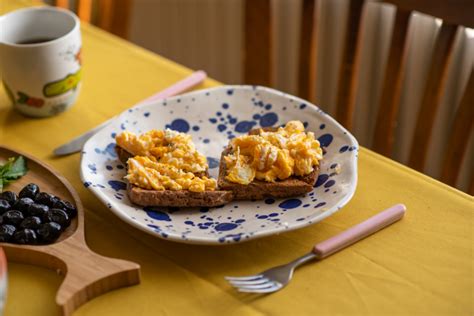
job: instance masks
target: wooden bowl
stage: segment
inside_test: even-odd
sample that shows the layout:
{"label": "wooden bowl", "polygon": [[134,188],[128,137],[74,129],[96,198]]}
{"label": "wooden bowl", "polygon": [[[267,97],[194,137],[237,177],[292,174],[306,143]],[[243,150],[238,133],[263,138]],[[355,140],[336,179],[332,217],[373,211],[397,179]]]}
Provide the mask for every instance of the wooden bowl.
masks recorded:
{"label": "wooden bowl", "polygon": [[8,158],[22,155],[27,161],[29,171],[25,176],[11,183],[4,189],[18,193],[27,183],[35,183],[39,186],[41,191],[47,192],[55,195],[74,204],[77,209],[77,217],[73,219],[71,224],[61,235],[55,243],[46,245],[19,245],[7,243],[0,243],[0,246],[4,248],[8,260],[41,266],[62,272],[66,276],[57,293],[56,302],[62,309],[64,315],[69,315],[82,304],[99,295],[117,288],[140,283],[140,268],[138,264],[123,260],[110,258],[99,255],[89,249],[84,239],[84,209],[77,193],[66,179],[47,165],[24,153],[0,145],[0,163],[4,163]]}

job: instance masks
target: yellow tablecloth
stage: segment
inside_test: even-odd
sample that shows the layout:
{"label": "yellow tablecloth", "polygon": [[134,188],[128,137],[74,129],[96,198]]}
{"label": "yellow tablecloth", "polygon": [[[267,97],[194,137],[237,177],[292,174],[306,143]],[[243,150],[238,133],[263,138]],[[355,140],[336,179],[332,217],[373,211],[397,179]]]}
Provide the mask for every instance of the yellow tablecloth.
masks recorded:
{"label": "yellow tablecloth", "polygon": [[[472,315],[474,311],[474,285],[473,234],[474,198],[363,148],[359,156],[359,182],[356,194],[350,203],[340,211],[322,222],[300,230],[236,245],[219,247],[186,245],[158,239],[124,224],[101,204],[81,183],[79,176],[79,155],[62,158],[51,157],[52,149],[139,101],[189,74],[190,70],[85,24],[83,30],[84,73],[83,88],[78,102],[71,110],[56,117],[45,119],[28,119],[11,110],[4,91],[0,90],[0,142],[30,153],[50,164],[65,175],[78,191],[86,207],[86,232],[88,244],[98,253],[138,262],[142,267],[142,283],[137,286],[117,290],[101,296],[82,306],[75,315],[259,315],[344,315],[353,314],[394,315]],[[243,295],[233,291],[223,279],[224,275],[244,275],[254,273],[274,265],[286,262],[310,250],[311,246],[396,203],[406,203],[408,210],[406,217],[400,222],[321,262],[308,264],[298,270],[292,282],[286,289],[268,296]],[[58,315],[59,311],[54,304],[54,295],[62,279],[52,271],[21,264],[9,263],[9,289],[5,316]],[[0,13],[29,4],[30,1],[0,0]],[[200,88],[218,85],[214,80],[208,80]]]}

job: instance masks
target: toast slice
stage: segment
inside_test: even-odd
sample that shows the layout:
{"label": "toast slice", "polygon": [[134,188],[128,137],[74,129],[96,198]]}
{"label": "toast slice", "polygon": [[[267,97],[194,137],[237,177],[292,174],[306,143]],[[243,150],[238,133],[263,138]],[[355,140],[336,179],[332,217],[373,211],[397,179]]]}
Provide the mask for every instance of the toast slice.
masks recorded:
{"label": "toast slice", "polygon": [[[270,182],[256,179],[247,185],[231,182],[225,179],[227,173],[227,169],[224,157],[232,152],[229,145],[222,153],[220,163],[218,182],[218,187],[223,190],[228,190],[232,191],[234,200],[261,200],[269,197],[280,198],[299,196],[312,191],[314,184],[315,184],[319,174],[319,166],[316,166],[313,171],[309,174],[301,177],[293,176],[287,179]],[[252,135],[258,135],[261,129],[254,129],[248,132]],[[263,128],[264,131],[273,131],[277,128]]]}
{"label": "toast slice", "polygon": [[232,191],[220,191],[218,190],[214,191],[194,192],[186,190],[166,190],[160,191],[143,189],[133,185],[129,184],[127,188],[127,193],[130,200],[135,204],[142,206],[183,207],[212,207],[224,205],[232,200]]}
{"label": "toast slice", "polygon": [[[232,200],[232,192],[219,190],[199,192],[194,192],[187,190],[165,190],[161,191],[144,189],[128,183],[127,188],[127,193],[129,198],[132,203],[142,206],[175,207],[212,207],[224,205]],[[116,146],[115,149],[120,161],[125,165],[127,161],[132,155],[121,147]],[[207,171],[196,175],[200,176],[209,176]]]}

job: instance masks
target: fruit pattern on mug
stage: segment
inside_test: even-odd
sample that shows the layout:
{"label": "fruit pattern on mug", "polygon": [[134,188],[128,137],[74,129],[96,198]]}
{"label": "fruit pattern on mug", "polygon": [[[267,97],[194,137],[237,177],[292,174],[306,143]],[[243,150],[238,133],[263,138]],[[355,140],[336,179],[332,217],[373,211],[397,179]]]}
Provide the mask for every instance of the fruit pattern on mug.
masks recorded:
{"label": "fruit pattern on mug", "polygon": [[[63,78],[46,84],[43,88],[43,93],[45,97],[54,97],[65,93],[76,88],[81,79],[81,68],[74,73],[70,74]],[[20,104],[24,104],[33,107],[40,108],[45,105],[44,99],[30,96],[26,93],[21,91],[17,92],[18,97],[15,101]],[[62,55],[66,55],[66,60],[72,60],[82,66],[82,47],[81,47],[74,53],[69,49]],[[3,82],[4,86],[7,93],[12,102],[15,102],[14,94],[4,81]],[[53,109],[52,112],[57,113],[63,112],[63,109]]]}
{"label": "fruit pattern on mug", "polygon": [[54,97],[65,93],[76,88],[79,83],[81,79],[81,68],[78,71],[72,74],[68,74],[67,76],[62,79],[48,83],[44,86],[43,91],[44,96],[49,97]]}
{"label": "fruit pattern on mug", "polygon": [[25,104],[29,106],[40,108],[44,105],[44,100],[40,98],[32,97],[20,91],[17,93],[18,95],[17,103],[21,104]]}
{"label": "fruit pattern on mug", "polygon": [[19,244],[48,244],[53,242],[58,239],[61,233],[70,225],[71,221],[77,214],[77,210],[74,205],[51,194],[44,192],[40,192],[40,188],[35,183],[30,183],[21,190],[18,195],[11,191],[6,191],[0,194],[0,242],[7,242]]}
{"label": "fruit pattern on mug", "polygon": [[75,61],[80,65],[82,65],[82,48],[80,47],[76,54],[74,56]]}
{"label": "fruit pattern on mug", "polygon": [[76,50],[76,45],[74,44],[68,47],[63,51],[59,53],[59,56],[63,58],[63,60],[68,61],[76,62],[80,65],[82,65],[82,60],[81,56],[82,48],[80,45]]}

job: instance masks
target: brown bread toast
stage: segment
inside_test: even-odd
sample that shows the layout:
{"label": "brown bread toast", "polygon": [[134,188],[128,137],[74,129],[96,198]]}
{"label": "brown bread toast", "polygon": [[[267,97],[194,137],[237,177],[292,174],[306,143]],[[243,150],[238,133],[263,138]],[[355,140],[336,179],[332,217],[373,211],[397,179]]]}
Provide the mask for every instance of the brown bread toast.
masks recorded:
{"label": "brown bread toast", "polygon": [[136,186],[129,184],[127,188],[128,198],[135,204],[142,206],[157,206],[180,207],[211,207],[224,205],[232,200],[232,192],[228,191],[221,191],[217,190],[213,191],[195,192],[184,190],[164,190],[162,191],[142,189]]}
{"label": "brown bread toast", "polygon": [[[144,206],[182,207],[211,207],[223,205],[231,201],[232,199],[232,192],[218,190],[214,191],[194,192],[186,190],[179,190],[175,191],[171,190],[166,190],[160,191],[143,189],[129,183],[127,186],[127,191],[130,201],[137,205]],[[116,146],[115,149],[121,162],[125,165],[127,161],[132,155],[121,147]],[[198,176],[208,176],[207,170]]]}
{"label": "brown bread toast", "polygon": [[[220,162],[218,182],[218,187],[223,190],[229,190],[233,192],[233,196],[235,200],[255,200],[264,199],[269,197],[280,198],[299,196],[312,191],[314,185],[319,175],[319,166],[315,167],[313,172],[307,175],[300,177],[293,176],[287,179],[273,182],[268,182],[260,180],[255,180],[247,185],[231,182],[225,179],[227,172],[224,156],[225,156],[231,152],[231,148],[227,147],[222,153]],[[248,132],[252,135],[258,135],[261,129],[254,129]],[[277,128],[264,128],[263,131],[273,131]]]}

